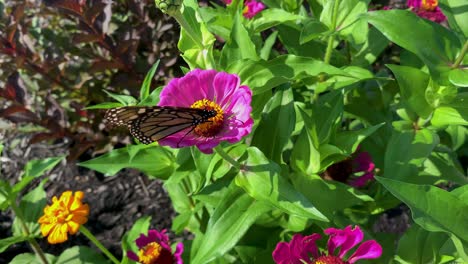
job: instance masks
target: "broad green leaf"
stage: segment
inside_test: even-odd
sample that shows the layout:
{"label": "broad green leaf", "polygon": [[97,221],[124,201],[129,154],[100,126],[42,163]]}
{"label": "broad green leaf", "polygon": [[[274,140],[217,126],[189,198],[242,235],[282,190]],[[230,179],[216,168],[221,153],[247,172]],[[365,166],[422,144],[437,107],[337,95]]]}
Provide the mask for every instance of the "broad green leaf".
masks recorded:
{"label": "broad green leaf", "polygon": [[294,100],[291,87],[288,85],[283,85],[278,88],[273,96],[264,108],[264,112],[261,120],[256,130],[252,140],[252,145],[257,147],[270,159],[278,163],[282,163],[282,153],[284,148],[290,139],[291,133],[293,132],[295,124],[295,111],[293,103]]}
{"label": "broad green leaf", "polygon": [[13,186],[12,190],[12,194],[15,195],[25,188],[32,180],[42,175],[47,171],[53,168],[61,161],[66,157],[63,156],[61,157],[55,157],[38,160],[31,160],[25,165],[24,172],[21,179],[18,183]]}
{"label": "broad green leaf", "polygon": [[[35,254],[29,253],[24,253],[16,256],[8,263],[11,264],[43,264],[43,263]],[[45,254],[46,260],[47,258],[48,263],[52,263],[56,264],[57,263],[56,261],[57,257],[53,255],[49,254]]]}
{"label": "broad green leaf", "polygon": [[409,206],[412,212],[412,216],[414,221],[423,228],[432,232],[446,232],[455,235],[466,243],[468,240],[468,235],[466,223],[468,223],[468,204],[449,192],[433,186],[427,185],[417,185],[381,177],[375,177],[379,182],[397,198]]}
{"label": "broad green leaf", "polygon": [[317,173],[320,169],[320,152],[318,151],[318,147],[314,145],[314,141],[311,136],[307,128],[303,128],[293,147],[291,155],[290,164],[293,169],[301,172],[307,175],[312,175],[310,174]]}
{"label": "broad green leaf", "polygon": [[385,124],[382,123],[377,125],[369,127],[354,131],[345,131],[337,133],[335,139],[331,143],[337,146],[341,149],[350,154],[355,152],[359,145],[364,139],[368,137]]}
{"label": "broad green leaf", "polygon": [[319,37],[323,36],[325,32],[329,30],[327,26],[320,22],[315,20],[310,20],[305,23],[305,24],[301,32],[300,37],[300,44],[303,44]]}
{"label": "broad green leaf", "polygon": [[107,109],[119,107],[125,106],[121,103],[111,102],[105,102],[107,103],[102,103],[95,105],[89,106],[83,109],[89,110],[96,109]]}
{"label": "broad green leaf", "polygon": [[[215,38],[207,29],[206,25],[202,20],[198,18],[197,9],[198,11],[198,2],[194,0],[184,0],[183,3],[184,6],[182,14],[188,24],[181,28],[181,34],[180,39],[178,45],[179,50],[183,52],[194,48],[195,47],[200,51],[205,50],[212,45],[215,40]],[[190,36],[185,28],[186,26],[191,28],[189,29],[193,31],[193,35],[200,43],[195,42]],[[202,47],[198,46],[201,42]]]}
{"label": "broad green leaf", "polygon": [[[335,67],[318,60],[310,58],[300,57],[293,55],[282,55],[269,61],[259,61],[243,60],[231,65],[227,70],[229,73],[235,73],[239,75],[242,83],[250,87],[255,95],[262,93],[289,81],[301,79],[308,77],[317,76],[322,73],[329,75],[338,75],[347,76],[353,78],[350,74]],[[360,81],[358,78],[356,82]]]}
{"label": "broad green leaf", "polygon": [[253,31],[257,33],[265,30],[285,22],[303,20],[305,17],[299,15],[293,14],[282,9],[274,8],[269,8],[262,11],[252,20],[250,25],[253,29]]}
{"label": "broad green leaf", "polygon": [[315,208],[312,203],[308,200],[291,185],[284,177],[280,175],[280,167],[276,164],[268,160],[260,150],[254,147],[247,148],[247,160],[242,163],[242,169],[237,175],[235,180],[236,184],[244,189],[247,193],[258,201],[262,201],[287,213],[321,221],[328,221],[326,217]]}
{"label": "broad green leaf", "polygon": [[367,12],[368,1],[362,0],[348,0],[346,1],[339,1],[338,11],[337,9],[336,27],[332,29],[332,20],[334,11],[334,7],[335,1],[327,1],[322,12],[320,17],[320,21],[324,24],[328,26],[331,31],[338,31],[339,35],[350,37],[350,40],[355,43],[362,43],[366,40],[368,27],[366,23],[362,21],[358,20],[359,15],[364,14]]}
{"label": "broad green leaf", "polygon": [[153,65],[146,75],[142,85],[140,89],[140,101],[144,100],[149,96],[150,92],[151,82],[154,76],[159,65],[160,60],[157,60]]}
{"label": "broad green leaf", "polygon": [[450,71],[449,75],[449,79],[451,83],[457,86],[464,87],[468,87],[468,70],[466,69],[454,69]]}
{"label": "broad green leaf", "polygon": [[212,33],[219,36],[224,39],[228,39],[230,35],[232,27],[233,21],[233,16],[228,12],[226,12],[226,8],[216,6],[216,8],[199,8],[198,10],[202,19],[209,30]]}
{"label": "broad green leaf", "polygon": [[429,232],[414,224],[412,227],[408,229],[400,240],[399,239],[396,255],[396,260],[400,263],[422,264],[429,263],[441,263],[440,260],[441,257],[440,252],[442,246],[449,238],[446,233],[436,232]]}
{"label": "broad green leaf", "polygon": [[[326,47],[325,43],[319,41],[313,40],[307,42],[301,45],[300,39],[301,33],[303,29],[303,25],[292,23],[286,23],[276,26],[279,34],[279,39],[286,49],[290,55],[300,56],[304,57],[317,59],[321,60],[323,58],[323,54],[325,54]],[[334,62],[335,57],[332,56],[332,64],[336,65]],[[334,56],[338,53],[333,53]]]}
{"label": "broad green leaf", "polygon": [[365,201],[372,201],[372,198],[366,195],[358,194],[354,188],[348,185],[338,182],[331,181],[327,182],[317,175],[310,175],[297,173],[292,176],[293,186],[310,201],[314,201],[315,205],[319,211],[324,213],[328,218],[333,218],[333,212],[341,210],[361,203]]}
{"label": "broad green leaf", "polygon": [[442,10],[444,14],[447,18],[450,28],[457,32],[462,37],[462,39],[466,41],[468,37],[468,18],[467,13],[468,3],[464,0],[440,0],[438,5]]}
{"label": "broad green leaf", "polygon": [[159,102],[160,98],[159,96],[163,88],[161,85],[160,87],[156,88],[150,93],[148,97],[141,101],[136,105],[140,106],[156,106]]}
{"label": "broad green leaf", "polygon": [[433,184],[440,180],[444,180],[454,182],[459,184],[464,185],[468,184],[468,178],[464,175],[463,170],[460,166],[454,162],[454,155],[449,155],[448,153],[436,152],[432,152],[428,159],[424,161],[424,170],[419,176],[427,176],[431,179],[423,183],[429,184]]}
{"label": "broad green leaf", "polygon": [[332,133],[334,132],[335,128],[341,121],[341,117],[343,113],[343,95],[341,91],[334,91],[322,96],[321,96],[318,102],[313,106],[312,115],[312,120],[314,124],[320,145],[328,142]]}
{"label": "broad green leaf", "polygon": [[421,19],[410,11],[406,10],[386,10],[382,11],[372,11],[363,16],[374,26],[379,30],[390,40],[396,44],[416,54],[429,68],[432,76],[437,80],[441,78],[445,80],[445,76],[451,68],[450,67],[455,60],[457,54],[461,47],[459,39],[448,29],[438,24],[425,19]]}
{"label": "broad green leaf", "polygon": [[354,55],[351,65],[355,65],[360,66],[370,65],[375,62],[382,52],[387,48],[390,41],[379,31],[374,27],[370,27],[369,30],[367,40],[362,46],[358,53]]}
{"label": "broad green leaf", "polygon": [[[31,235],[37,236],[40,235],[39,225],[37,221],[43,214],[43,210],[47,203],[46,197],[46,193],[44,190],[44,185],[45,181],[43,181],[34,189],[22,197],[22,198],[19,204],[19,209],[22,215],[22,220],[28,229]],[[16,236],[20,236],[25,235],[21,224],[18,217],[15,217],[13,224],[13,234]]]}
{"label": "broad green leaf", "polygon": [[114,99],[120,103],[124,106],[130,106],[135,105],[139,102],[133,97],[128,95],[121,95],[109,92],[105,90],[103,90],[104,92]]}
{"label": "broad green leaf", "polygon": [[77,164],[81,166],[98,171],[109,176],[115,175],[119,171],[124,168],[134,168],[142,171],[153,177],[167,179],[172,173],[175,167],[174,158],[171,152],[162,147],[151,145],[132,145],[125,148],[115,149],[108,153],[93,159]]}
{"label": "broad green leaf", "polygon": [[395,65],[386,65],[394,74],[396,78],[400,88],[402,98],[404,103],[413,111],[417,113],[420,117],[427,118],[431,114],[433,110],[431,106],[426,99],[426,89],[429,83],[429,76],[425,73],[415,68],[403,66]]}
{"label": "broad green leaf", "polygon": [[70,248],[69,248],[62,252],[55,263],[56,264],[88,264],[105,263],[109,263],[109,261],[96,251],[93,250],[88,247],[82,246],[75,246]]}
{"label": "broad green leaf", "polygon": [[190,263],[207,263],[217,257],[221,256],[233,248],[245,233],[255,221],[258,216],[272,209],[264,203],[253,199],[239,188],[232,183],[230,189],[220,201],[208,223],[207,230],[204,236],[200,239],[194,242],[194,246]]}
{"label": "broad green leaf", "polygon": [[4,252],[7,249],[12,245],[28,240],[28,237],[26,236],[11,236],[13,237],[9,237],[1,239],[0,240],[0,253]]}
{"label": "broad green leaf", "polygon": [[242,23],[242,19],[240,14],[236,13],[234,20],[234,22],[230,36],[223,48],[221,53],[220,64],[224,68],[231,64],[240,60],[245,59],[258,60],[259,58],[257,54],[255,45],[251,39],[249,34],[245,28]]}
{"label": "broad green leaf", "polygon": [[468,106],[467,102],[468,98],[468,93],[464,93],[459,93],[453,101],[448,104],[444,104],[436,109],[433,116],[431,120],[432,125],[439,127],[443,127],[449,125],[463,125],[468,126]]}
{"label": "broad green leaf", "polygon": [[418,182],[418,173],[421,168],[422,164],[428,157],[439,142],[438,134],[426,129],[421,129],[421,130],[406,132],[402,132],[394,131],[394,132],[387,145],[387,149],[385,154],[384,169],[384,174],[385,178],[403,180],[409,182]]}

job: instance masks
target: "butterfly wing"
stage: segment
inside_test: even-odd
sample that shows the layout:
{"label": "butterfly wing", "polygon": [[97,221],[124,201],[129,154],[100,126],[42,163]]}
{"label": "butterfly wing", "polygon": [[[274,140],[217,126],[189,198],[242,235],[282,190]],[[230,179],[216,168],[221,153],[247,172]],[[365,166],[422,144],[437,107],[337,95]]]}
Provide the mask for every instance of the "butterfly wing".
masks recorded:
{"label": "butterfly wing", "polygon": [[141,142],[145,144],[149,144],[181,131],[188,128],[193,128],[198,124],[208,121],[206,117],[200,109],[172,107],[161,107],[155,106],[153,107],[123,107],[110,109],[106,112],[105,119],[111,124],[119,126],[127,126],[129,129],[131,134]]}

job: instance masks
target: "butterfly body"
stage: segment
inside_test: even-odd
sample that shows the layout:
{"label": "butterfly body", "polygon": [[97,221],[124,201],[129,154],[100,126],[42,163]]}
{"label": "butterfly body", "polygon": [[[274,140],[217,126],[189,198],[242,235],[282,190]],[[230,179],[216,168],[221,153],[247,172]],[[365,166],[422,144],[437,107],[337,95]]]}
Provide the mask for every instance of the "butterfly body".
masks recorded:
{"label": "butterfly body", "polygon": [[131,134],[141,142],[147,144],[157,141],[186,129],[190,129],[187,134],[199,125],[207,122],[211,122],[210,118],[214,117],[218,114],[215,110],[192,108],[162,106],[143,107],[131,106],[123,107],[109,109],[105,115],[105,119],[111,124],[119,126],[127,126]]}

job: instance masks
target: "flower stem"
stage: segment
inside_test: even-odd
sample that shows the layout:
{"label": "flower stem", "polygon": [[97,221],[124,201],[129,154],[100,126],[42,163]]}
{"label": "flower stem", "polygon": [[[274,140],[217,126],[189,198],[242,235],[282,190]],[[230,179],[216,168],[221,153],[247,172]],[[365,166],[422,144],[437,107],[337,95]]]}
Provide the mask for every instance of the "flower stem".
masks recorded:
{"label": "flower stem", "polygon": [[226,153],[222,147],[218,145],[214,149],[222,158],[228,162],[234,167],[239,170],[240,170],[241,166],[242,165]]}
{"label": "flower stem", "polygon": [[[27,226],[24,222],[23,219],[24,219],[21,211],[16,205],[15,201],[10,200],[10,205],[12,210],[16,216],[20,224],[24,234],[29,237],[31,234]],[[33,237],[29,238],[28,237],[28,241],[36,255],[40,259],[41,263],[46,264],[48,264],[48,262],[43,251],[37,242]]]}
{"label": "flower stem", "polygon": [[[335,38],[335,33],[334,31],[328,38],[328,42],[326,51],[324,59],[324,62],[328,64],[330,63],[330,61],[333,49],[333,45]],[[336,29],[337,19],[338,16],[339,0],[334,0],[334,3],[332,16],[331,27],[333,31],[337,30]]]}
{"label": "flower stem", "polygon": [[85,226],[81,225],[79,229],[81,233],[82,233],[92,242],[109,258],[112,262],[116,264],[120,264],[120,261],[116,260],[118,259],[110,253],[96,238]]}
{"label": "flower stem", "polygon": [[466,41],[460,53],[460,54],[453,65],[452,68],[458,68],[463,60],[465,55],[468,50],[468,41]]}

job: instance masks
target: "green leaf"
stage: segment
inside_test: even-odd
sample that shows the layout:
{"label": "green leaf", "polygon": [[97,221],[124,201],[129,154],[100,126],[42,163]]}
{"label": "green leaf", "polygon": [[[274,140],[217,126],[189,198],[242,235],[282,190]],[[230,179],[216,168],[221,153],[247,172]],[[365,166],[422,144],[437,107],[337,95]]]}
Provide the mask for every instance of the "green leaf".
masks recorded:
{"label": "green leaf", "polygon": [[361,66],[370,65],[375,62],[382,52],[387,48],[390,41],[379,31],[374,27],[370,27],[369,30],[367,40],[362,46],[360,50],[355,54],[351,64]]}
{"label": "green leaf", "polygon": [[317,146],[314,145],[314,141],[307,128],[303,128],[297,140],[294,145],[291,155],[290,164],[293,170],[299,171],[308,175],[316,173],[320,170],[320,153],[318,150]]}
{"label": "green leaf", "polygon": [[[243,60],[233,64],[228,67],[227,71],[231,73],[235,73],[239,75],[242,83],[250,87],[254,94],[259,94],[270,90],[274,87],[276,87],[291,80],[298,80],[303,78],[317,76],[322,73],[330,75],[339,75],[346,76],[353,78],[351,75],[335,67],[323,62],[324,61],[292,55],[281,55],[269,61],[259,61]],[[357,83],[360,79],[355,79]]]}
{"label": "green leaf", "polygon": [[431,106],[426,99],[426,89],[429,83],[429,76],[425,73],[415,68],[403,66],[393,65],[386,65],[394,74],[398,82],[400,89],[402,98],[404,103],[413,111],[417,113],[420,117],[427,118],[431,114],[433,110]]}
{"label": "green leaf", "polygon": [[383,123],[377,125],[369,127],[354,131],[345,131],[337,133],[335,139],[331,142],[349,154],[354,153],[359,145],[363,140],[371,135],[384,125]]}
{"label": "green leaf", "polygon": [[305,24],[300,34],[300,44],[303,44],[308,42],[319,37],[323,36],[325,32],[329,30],[327,26],[320,22],[315,20],[310,20],[305,23]]}
{"label": "green leaf", "polygon": [[136,105],[141,106],[155,106],[159,103],[160,97],[159,97],[161,92],[163,88],[164,87],[160,86],[152,91],[148,97],[141,101]]}
{"label": "green leaf", "polygon": [[433,116],[431,120],[432,125],[439,127],[443,127],[449,125],[468,125],[468,104],[466,103],[468,99],[468,93],[459,93],[455,99],[449,104],[444,104],[436,109]]}
{"label": "green leaf", "polygon": [[264,42],[264,44],[260,52],[260,58],[263,60],[268,60],[270,56],[272,48],[276,42],[278,34],[278,33],[279,32],[275,31],[271,33]]}
{"label": "green leaf", "polygon": [[107,103],[102,103],[95,105],[89,106],[83,109],[89,110],[96,109],[107,109],[119,107],[125,106],[121,103],[111,102],[105,102]]}
{"label": "green leaf", "polygon": [[124,106],[130,106],[135,105],[139,102],[133,97],[128,95],[121,95],[109,92],[105,90],[103,90],[104,92],[114,99],[120,103]]}
{"label": "green leaf", "polygon": [[[385,10],[383,11],[374,11],[366,13],[363,17],[368,19],[369,23],[376,27],[379,30],[390,40],[401,47],[414,53],[427,65],[430,70],[431,74],[436,80],[441,78],[444,79],[455,59],[457,54],[461,47],[459,39],[448,29],[436,23],[420,18],[408,10]],[[437,38],[432,37],[437,35]]]}
{"label": "green leaf", "polygon": [[221,53],[220,64],[224,68],[231,64],[240,60],[245,59],[258,60],[259,58],[257,54],[255,45],[252,41],[249,34],[243,25],[242,22],[243,19],[239,13],[236,13],[236,16],[234,18],[234,22],[230,37],[227,41],[223,48]]}
{"label": "green leaf", "polygon": [[454,69],[450,71],[449,75],[449,79],[451,83],[457,86],[464,87],[468,87],[468,70],[466,69]]}
{"label": "green leaf", "polygon": [[414,182],[418,182],[418,172],[425,160],[430,155],[434,148],[439,143],[439,139],[437,134],[427,129],[421,129],[421,130],[406,132],[402,132],[394,131],[394,132],[387,145],[387,149],[385,155],[384,168],[385,178],[389,178]]}
{"label": "green leaf", "polygon": [[468,17],[466,14],[468,6],[467,2],[464,0],[440,0],[438,5],[442,10],[447,19],[451,29],[458,33],[461,38],[466,41],[468,35]]}
{"label": "green leaf", "polygon": [[[321,60],[326,49],[326,45],[322,42],[317,41],[313,40],[307,42],[303,44],[300,43],[300,38],[303,27],[292,22],[276,26],[279,34],[279,38],[281,42],[287,50],[289,54],[293,54],[296,56],[300,56],[317,59]],[[334,57],[332,55],[332,62],[336,62],[333,61]],[[334,56],[338,53],[333,53]]]}
{"label": "green leaf", "polygon": [[424,183],[433,184],[441,180],[451,181],[459,184],[464,185],[468,184],[468,178],[464,175],[463,170],[454,160],[456,160],[455,154],[450,155],[447,153],[436,152],[432,152],[428,159],[424,163],[424,170],[419,176],[428,176],[432,178]]}
{"label": "green leaf", "polygon": [[198,10],[202,19],[209,30],[212,33],[219,36],[224,39],[228,39],[232,28],[233,20],[233,16],[228,12],[226,12],[226,8],[216,6],[216,9],[211,7],[206,8],[200,7]]}
{"label": "green leaf", "polygon": [[159,65],[160,60],[157,60],[153,65],[146,75],[142,85],[140,89],[140,101],[144,100],[149,96],[150,92],[151,82],[154,76]]}
{"label": "green leaf", "polygon": [[1,239],[0,240],[0,253],[4,252],[7,249],[12,245],[28,240],[28,237],[26,236],[11,236],[13,237],[9,237]]}
{"label": "green leaf", "polygon": [[368,1],[362,0],[349,0],[345,1],[340,1],[339,4],[337,13],[336,28],[332,28],[332,21],[334,9],[334,5],[335,1],[327,1],[325,5],[320,17],[320,21],[326,25],[332,31],[338,31],[339,34],[344,37],[350,37],[350,40],[356,43],[362,43],[366,40],[368,27],[366,22],[358,20],[359,15],[364,14],[367,12]]}
{"label": "green leaf", "polygon": [[[43,263],[35,254],[29,253],[24,253],[16,256],[8,263],[11,264],[43,264]],[[45,254],[45,256],[49,264],[50,263],[57,264],[56,260],[57,258],[56,256],[49,254]]]}
{"label": "green leaf", "polygon": [[432,232],[446,232],[454,235],[468,243],[468,232],[466,232],[466,223],[468,223],[468,203],[459,199],[451,193],[434,186],[426,185],[418,185],[389,179],[381,177],[375,177],[379,182],[397,198],[409,206],[412,212],[412,216],[414,221],[423,228]]}
{"label": "green leaf", "polygon": [[441,257],[440,251],[444,243],[446,243],[449,239],[448,234],[429,232],[414,224],[410,229],[407,230],[399,241],[396,255],[396,259],[401,263],[423,264],[426,263],[440,263]]}
{"label": "green leaf", "polygon": [[258,147],[269,158],[278,163],[282,163],[282,153],[284,148],[290,139],[291,133],[293,132],[295,124],[295,111],[293,103],[294,99],[290,85],[281,85],[275,92],[275,93],[265,107],[260,123],[255,131],[252,141],[252,145]]}
{"label": "green leaf", "polygon": [[358,194],[354,187],[339,182],[331,181],[325,181],[320,176],[312,174],[313,175],[307,174],[297,173],[292,176],[293,186],[310,201],[313,201],[319,211],[324,213],[328,218],[333,218],[333,212],[339,211],[344,209],[361,203],[364,201],[372,201],[373,199],[366,195]]}
{"label": "green leaf", "polygon": [[257,201],[253,199],[239,188],[232,183],[226,194],[216,207],[214,212],[208,223],[207,230],[204,236],[197,237],[194,243],[195,251],[190,263],[207,263],[215,258],[223,255],[234,247],[240,239],[260,215],[270,210],[270,207],[261,202]]}
{"label": "green leaf", "polygon": [[76,246],[69,248],[62,252],[55,263],[56,264],[88,264],[105,263],[109,263],[109,261],[97,252],[87,247],[83,246]]}
{"label": "green leaf", "polygon": [[[22,198],[19,205],[19,208],[22,214],[22,220],[28,229],[31,234],[36,236],[40,235],[39,225],[37,221],[43,214],[43,210],[47,203],[46,197],[46,193],[44,190],[44,185],[45,181],[43,181],[33,190],[28,193],[24,196]],[[23,228],[17,216],[13,223],[13,232],[14,236],[23,236]]]}
{"label": "green leaf", "polygon": [[335,128],[341,120],[341,116],[343,113],[343,95],[341,91],[334,91],[320,97],[320,98],[317,104],[314,104],[312,111],[312,118],[314,125],[318,138],[320,144],[327,143],[329,140],[331,134],[335,129]]}
{"label": "green leaf", "polygon": [[53,168],[66,157],[64,156],[60,157],[54,157],[38,160],[31,160],[25,165],[24,172],[21,179],[18,183],[13,186],[12,190],[12,194],[15,195],[25,188],[32,180],[42,175],[47,171]]}
{"label": "green leaf", "polygon": [[257,200],[265,202],[287,213],[311,219],[315,219],[321,221],[328,221],[326,217],[315,208],[310,201],[305,198],[301,193],[297,192],[293,186],[284,178],[280,174],[280,167],[276,164],[268,160],[260,150],[254,147],[247,148],[247,160],[241,163],[243,168],[238,174],[235,179],[236,184],[241,187],[251,196]]}
{"label": "green leaf", "polygon": [[288,12],[282,9],[274,8],[269,8],[264,10],[257,15],[252,21],[250,26],[252,27],[254,32],[257,33],[286,22],[293,21],[303,20],[305,17]]}
{"label": "green leaf", "polygon": [[166,179],[171,175],[175,167],[174,163],[175,159],[170,151],[162,147],[151,145],[132,145],[125,148],[115,149],[108,153],[94,159],[79,163],[78,165],[101,172],[109,176],[114,175],[123,168],[134,168],[142,171],[149,175],[157,178]]}

